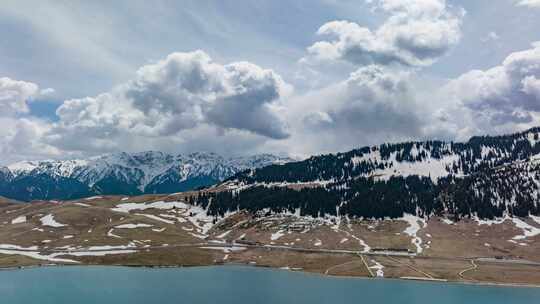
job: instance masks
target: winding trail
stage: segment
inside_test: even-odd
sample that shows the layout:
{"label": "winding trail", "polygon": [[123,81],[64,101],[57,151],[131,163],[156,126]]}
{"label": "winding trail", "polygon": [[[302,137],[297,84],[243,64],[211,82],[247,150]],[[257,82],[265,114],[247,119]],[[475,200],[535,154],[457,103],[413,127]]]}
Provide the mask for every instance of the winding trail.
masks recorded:
{"label": "winding trail", "polygon": [[[476,270],[478,267],[474,260],[470,260],[472,266],[466,269],[465,269],[458,273],[459,276],[464,280],[471,280],[464,277],[464,274],[469,271]],[[473,279],[472,279],[473,281],[475,280]]]}

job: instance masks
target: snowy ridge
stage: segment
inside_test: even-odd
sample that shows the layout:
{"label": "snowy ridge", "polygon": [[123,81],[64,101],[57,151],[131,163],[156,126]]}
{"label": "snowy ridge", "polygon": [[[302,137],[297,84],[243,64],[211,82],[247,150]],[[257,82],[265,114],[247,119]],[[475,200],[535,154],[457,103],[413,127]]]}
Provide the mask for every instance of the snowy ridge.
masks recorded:
{"label": "snowy ridge", "polygon": [[288,162],[292,159],[265,154],[243,157],[234,157],[226,158],[214,153],[204,153],[200,152],[183,155],[174,155],[153,151],[137,153],[125,153],[109,154],[86,159],[66,160],[25,161],[12,164],[7,167],[0,167],[0,174],[11,175],[15,178],[45,174],[52,177],[62,177],[75,179],[91,188],[95,187],[100,194],[98,183],[105,180],[110,182],[111,180],[135,187],[142,193],[150,185],[154,186],[164,182],[175,183],[183,182],[193,178],[207,178],[214,181],[220,181],[241,171],[252,168],[257,168],[271,164]]}
{"label": "snowy ridge", "polygon": [[300,162],[285,165],[281,171],[267,168],[256,168],[248,172],[239,174],[229,180],[241,184],[253,184],[258,182],[267,184],[316,183],[321,185],[338,183],[363,177],[386,181],[393,177],[401,177],[416,176],[429,178],[436,184],[441,178],[454,177],[461,178],[475,174],[479,171],[512,164],[518,162],[540,161],[540,128],[534,128],[524,132],[500,136],[473,137],[468,142],[462,143],[438,141],[410,142],[399,143],[360,148],[343,153],[315,156]]}

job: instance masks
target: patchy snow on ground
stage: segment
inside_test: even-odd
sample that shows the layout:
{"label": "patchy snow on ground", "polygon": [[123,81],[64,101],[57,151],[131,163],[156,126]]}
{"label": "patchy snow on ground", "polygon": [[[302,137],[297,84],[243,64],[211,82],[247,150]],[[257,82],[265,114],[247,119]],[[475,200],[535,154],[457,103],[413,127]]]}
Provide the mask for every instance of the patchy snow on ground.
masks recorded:
{"label": "patchy snow on ground", "polygon": [[281,230],[280,230],[276,232],[271,234],[270,240],[275,241],[279,239],[280,238],[286,234]]}
{"label": "patchy snow on ground", "polygon": [[100,196],[91,196],[93,197],[89,197],[84,200],[90,201],[91,200],[101,199],[104,197]]}
{"label": "patchy snow on ground", "polygon": [[179,222],[180,223],[184,223],[188,221],[185,219],[184,218],[169,214],[159,214],[160,217],[168,218],[173,219]]}
{"label": "patchy snow on ground", "polygon": [[[403,232],[408,235],[412,237],[412,241],[411,241],[416,247],[417,254],[418,254],[422,253],[423,249],[421,245],[422,245],[422,239],[416,235],[421,228],[425,228],[427,224],[425,220],[416,216],[409,214],[404,214],[404,216],[398,219],[407,222],[409,225]],[[419,221],[422,225],[422,227],[420,226]]]}
{"label": "patchy snow on ground", "polygon": [[52,257],[65,255],[81,257],[82,256],[102,256],[116,254],[125,254],[134,253],[138,251],[136,250],[111,250],[109,251],[71,251],[67,252],[55,253],[51,255]]}
{"label": "patchy snow on ground", "polygon": [[217,236],[217,238],[222,239],[226,237],[231,231],[232,230],[229,230]]}
{"label": "patchy snow on ground", "polygon": [[131,249],[136,247],[137,246],[133,243],[131,242],[127,245],[109,245],[91,246],[87,248],[86,247],[86,251],[101,251],[120,250]]}
{"label": "patchy snow on ground", "polygon": [[540,224],[540,216],[538,216],[530,215],[530,218],[537,223]]}
{"label": "patchy snow on ground", "polygon": [[123,201],[129,200],[129,197],[124,197],[120,200]]}
{"label": "patchy snow on ground", "polygon": [[371,251],[371,247],[366,243],[365,242],[364,240],[358,238],[357,240],[359,241],[360,245],[364,247],[363,251],[361,252],[366,253],[367,253]]}
{"label": "patchy snow on ground", "polygon": [[182,202],[175,201],[171,202],[157,201],[158,202],[146,203],[127,203],[119,204],[115,207],[111,209],[114,211],[128,213],[131,211],[136,210],[156,209],[165,210],[176,208],[186,209],[190,206]]}
{"label": "patchy snow on ground", "polygon": [[443,217],[442,222],[449,225],[453,225],[454,223],[454,222],[446,218],[444,218]]}
{"label": "patchy snow on ground", "polygon": [[387,180],[393,176],[401,176],[406,177],[410,175],[417,175],[431,178],[434,183],[437,183],[439,178],[447,176],[449,173],[447,168],[452,166],[454,163],[459,161],[459,155],[456,154],[446,155],[440,158],[432,158],[430,151],[426,150],[422,147],[418,147],[415,145],[411,151],[417,153],[424,151],[427,153],[427,157],[419,161],[410,162],[408,161],[397,161],[397,152],[392,152],[389,158],[384,161],[379,150],[369,152],[361,156],[356,156],[351,159],[351,165],[356,166],[369,163],[372,164],[376,162],[388,163],[392,164],[382,169],[377,169],[370,173],[370,175],[375,176],[379,180]]}
{"label": "patchy snow on ground", "polygon": [[314,244],[314,246],[321,246],[322,245],[322,241],[319,239],[318,238]]}
{"label": "patchy snow on ground", "polygon": [[528,224],[520,219],[514,217],[512,220],[516,227],[523,230],[523,234],[513,237],[513,240],[521,240],[525,239],[529,237],[533,237],[540,234],[540,228],[535,227]]}
{"label": "patchy snow on ground", "polygon": [[107,236],[109,237],[118,238],[122,238],[122,237],[113,233],[114,228],[112,228],[107,232]]}
{"label": "patchy snow on ground", "polygon": [[53,215],[52,214],[48,214],[40,219],[41,222],[43,226],[47,226],[57,228],[64,227],[67,226],[56,221],[55,220]]}
{"label": "patchy snow on ground", "polygon": [[77,261],[66,259],[61,259],[55,258],[55,255],[45,255],[41,254],[38,250],[39,250],[37,246],[25,247],[20,246],[16,245],[6,244],[0,244],[0,254],[13,255],[21,255],[40,260],[44,260],[52,262],[74,263],[78,263]]}
{"label": "patchy snow on ground", "polygon": [[85,207],[91,207],[91,205],[83,203],[77,202],[79,203],[76,203],[74,204],[80,206]]}
{"label": "patchy snow on ground", "polygon": [[216,218],[207,214],[206,210],[198,206],[187,205],[188,209],[181,214],[188,219],[187,220],[193,224],[196,228],[198,232],[203,235],[207,235],[209,230],[214,226],[214,222],[218,223],[218,221],[226,218],[236,213],[237,212],[228,212],[221,218]]}
{"label": "patchy snow on ground", "polygon": [[[219,218],[208,215],[206,210],[198,206],[187,204],[183,202],[175,201],[171,202],[157,201],[158,202],[146,203],[129,203],[119,204],[115,207],[111,209],[114,211],[128,213],[134,210],[138,210],[142,211],[148,209],[153,209],[166,210],[177,209],[176,213],[180,215],[185,219],[192,223],[196,228],[198,233],[202,235],[207,235],[209,230],[214,226],[214,223],[221,219],[225,218],[236,213],[232,212],[226,213],[223,218]],[[153,215],[139,214],[170,224],[174,224],[174,221],[167,220]],[[174,217],[179,221],[182,221],[178,217]]]}
{"label": "patchy snow on ground", "polygon": [[138,215],[146,217],[154,220],[159,221],[164,223],[173,225],[175,222],[170,220],[164,219],[158,216],[149,214],[136,213],[136,215]]}
{"label": "patchy snow on ground", "polygon": [[504,222],[510,217],[506,216],[502,218],[497,218],[493,220],[482,220],[476,215],[472,218],[476,221],[479,226],[484,225],[485,225],[489,226],[502,224]]}
{"label": "patchy snow on ground", "polygon": [[141,223],[132,224],[134,223],[130,223],[128,224],[124,224],[113,227],[116,229],[129,229],[142,228],[146,228],[153,227],[153,225]]}
{"label": "patchy snow on ground", "polygon": [[220,250],[226,253],[236,252],[246,250],[246,247],[236,246],[222,246],[224,247],[218,246],[208,246],[206,247],[199,247],[200,249],[215,250]]}
{"label": "patchy snow on ground", "polygon": [[27,220],[26,216],[20,216],[16,218],[11,221],[11,224],[16,224],[25,223]]}
{"label": "patchy snow on ground", "polygon": [[209,237],[206,235],[202,235],[190,232],[190,236],[191,235],[196,238],[198,238],[203,240]]}
{"label": "patchy snow on ground", "polygon": [[374,260],[372,260],[370,261],[376,265],[369,267],[371,269],[375,269],[376,271],[376,276],[379,277],[384,277],[384,270],[383,272],[384,266],[378,262]]}
{"label": "patchy snow on ground", "polygon": [[[362,239],[358,237],[350,232],[337,228],[337,231],[343,232],[344,233],[351,238],[352,238],[359,242],[359,243],[363,248],[362,252],[365,253],[367,253],[371,251],[371,247]],[[351,229],[350,225],[346,228]]]}
{"label": "patchy snow on ground", "polygon": [[0,249],[13,250],[20,250],[33,251],[38,250],[38,246],[24,247],[18,245],[6,244],[0,244]]}
{"label": "patchy snow on ground", "polygon": [[159,228],[153,228],[152,231],[157,232],[162,232],[166,230],[166,228],[162,228],[158,229]]}
{"label": "patchy snow on ground", "polygon": [[340,244],[342,244],[348,241],[348,238],[343,238],[340,242]]}
{"label": "patchy snow on ground", "polygon": [[74,237],[73,235],[67,235],[63,236],[63,239],[70,239]]}
{"label": "patchy snow on ground", "polygon": [[50,262],[67,263],[80,263],[76,261],[68,259],[54,258],[59,255],[58,254],[46,255],[44,255],[36,251],[22,251],[12,250],[0,249],[0,254],[13,255],[20,255],[29,257],[34,259],[50,261]]}

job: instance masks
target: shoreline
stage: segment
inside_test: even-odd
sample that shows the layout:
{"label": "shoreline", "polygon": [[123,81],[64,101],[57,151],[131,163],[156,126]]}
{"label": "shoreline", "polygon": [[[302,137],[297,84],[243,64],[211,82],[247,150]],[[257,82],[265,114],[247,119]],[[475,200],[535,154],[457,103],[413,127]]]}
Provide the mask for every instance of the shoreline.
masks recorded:
{"label": "shoreline", "polygon": [[197,268],[210,267],[239,267],[265,269],[271,271],[288,271],[310,276],[315,276],[323,278],[338,279],[351,279],[374,280],[387,280],[407,282],[439,284],[460,285],[495,287],[533,288],[540,288],[540,284],[514,283],[483,282],[471,281],[455,281],[444,279],[438,279],[434,280],[410,277],[403,277],[397,278],[387,277],[377,278],[362,276],[339,276],[301,270],[288,269],[268,266],[238,263],[226,263],[222,264],[200,265],[138,265],[120,264],[116,265],[106,264],[49,264],[22,266],[0,267],[0,272],[32,270],[37,268],[56,267],[82,267],[129,268],[165,269]]}

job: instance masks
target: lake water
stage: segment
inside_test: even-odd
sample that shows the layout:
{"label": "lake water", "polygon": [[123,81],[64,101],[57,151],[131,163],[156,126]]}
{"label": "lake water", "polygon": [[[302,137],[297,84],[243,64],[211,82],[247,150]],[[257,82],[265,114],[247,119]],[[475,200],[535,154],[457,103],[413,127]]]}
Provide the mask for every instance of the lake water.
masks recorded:
{"label": "lake water", "polygon": [[530,288],[496,287],[377,279],[332,278],[295,272],[236,266],[175,268],[160,269],[113,267],[49,267],[8,271],[0,271],[0,303],[74,304],[99,303],[131,304],[140,303],[150,304],[183,303],[257,304],[274,303],[311,303],[371,303],[384,304],[388,303],[413,304],[431,303],[444,304],[472,303],[476,304],[487,303],[491,304],[502,303],[540,303],[540,288]]}

